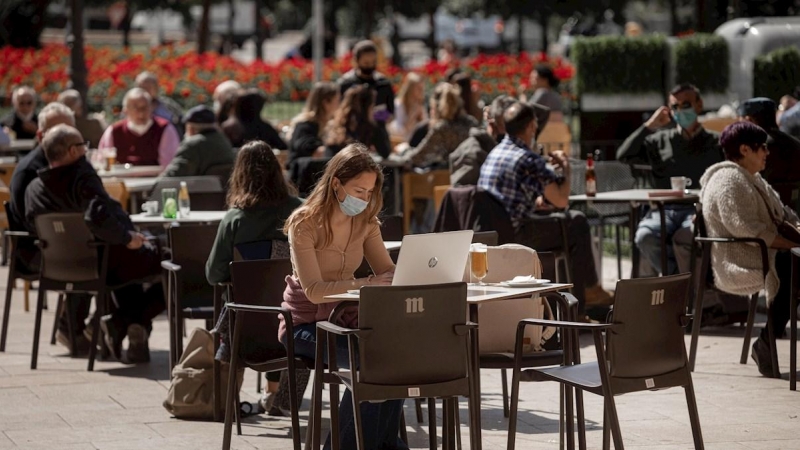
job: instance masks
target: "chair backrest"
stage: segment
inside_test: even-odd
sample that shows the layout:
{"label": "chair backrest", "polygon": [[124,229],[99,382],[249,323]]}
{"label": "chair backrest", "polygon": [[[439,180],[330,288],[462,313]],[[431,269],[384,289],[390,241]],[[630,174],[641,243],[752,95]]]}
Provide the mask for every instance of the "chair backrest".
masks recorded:
{"label": "chair backrest", "polygon": [[209,167],[206,171],[205,176],[215,176],[219,178],[221,184],[224,191],[227,190],[229,179],[233,169],[233,164],[220,164]]}
{"label": "chair backrest", "polygon": [[202,225],[188,225],[174,226],[169,229],[169,243],[172,253],[172,262],[182,267],[178,275],[179,282],[175,287],[180,308],[204,306],[209,306],[213,304],[213,288],[208,282],[205,275],[205,266],[216,238],[218,225],[212,224]]}
{"label": "chair backrest", "polygon": [[0,166],[0,180],[6,187],[10,188],[11,180],[14,171],[16,167],[17,163],[2,163]]}
{"label": "chair backrest", "polygon": [[686,361],[683,318],[692,275],[686,273],[673,276],[624,280],[617,282],[612,322],[614,326],[608,335],[607,357],[610,363],[610,376],[620,378],[649,378],[669,373],[685,367]]}
{"label": "chair backrest", "polygon": [[[283,259],[240,261],[235,261],[230,264],[231,277],[233,286],[233,297],[237,303],[250,305],[280,307],[283,297],[283,292],[286,286],[285,277],[292,273],[291,260]],[[238,316],[242,332],[240,344],[239,355],[245,362],[262,362],[275,357],[275,355],[284,352],[284,347],[277,337],[279,323],[277,314],[252,313]]]}
{"label": "chair backrest", "polygon": [[164,178],[160,179],[152,190],[149,200],[154,201],[158,201],[161,206],[162,198],[161,193],[163,189],[168,188],[180,189],[180,181],[186,181],[189,192],[192,210],[201,211],[219,211],[225,209],[225,195],[219,176],[199,176],[197,177],[186,177]]}
{"label": "chair backrest", "polygon": [[10,199],[3,202],[4,209],[8,223],[8,230],[13,231],[26,231],[22,224],[17,223],[16,219],[14,215],[11,210]]}
{"label": "chair backrest", "polygon": [[546,279],[552,280],[556,280],[557,276],[556,275],[557,271],[556,264],[555,254],[551,252],[537,252],[541,267],[542,267],[541,278]]}
{"label": "chair backrest", "polygon": [[498,246],[499,235],[497,231],[481,231],[479,232],[474,232],[472,240],[473,243],[480,243],[489,246]]}
{"label": "chair backrest", "polygon": [[695,204],[695,208],[696,214],[694,224],[694,235],[697,237],[708,237],[706,225],[704,219],[702,208],[702,203],[698,202]]}
{"label": "chair backrest", "polygon": [[571,133],[568,126],[565,122],[548,122],[543,128],[540,134],[537,136],[536,143],[544,146],[545,154],[549,154],[550,152],[560,150],[569,153],[570,145],[572,140]]}
{"label": "chair backrest", "polygon": [[234,261],[253,260],[276,259],[289,258],[290,252],[288,242],[284,240],[262,240],[238,244],[234,245]]}
{"label": "chair backrest", "polygon": [[[630,189],[634,188],[636,181],[632,174],[630,166],[624,163],[617,161],[597,161],[595,164],[595,170],[597,181],[597,192],[606,192]],[[630,212],[630,206],[626,204],[611,204],[593,203],[592,208],[600,214],[605,216],[619,214],[624,214]]]}
{"label": "chair backrest", "polygon": [[455,330],[456,325],[464,325],[467,312],[467,283],[452,283],[436,285],[416,286],[366,286],[362,288],[359,305],[359,328],[371,330],[366,338],[359,340],[360,382],[387,385],[404,385],[425,384],[455,380],[467,376],[467,334],[459,335]]}
{"label": "chair backrest", "polygon": [[128,191],[123,181],[119,180],[103,180],[103,184],[104,188],[110,197],[120,203],[123,210],[127,212],[128,211],[129,197]]}
{"label": "chair backrest", "polygon": [[37,216],[35,220],[36,231],[42,245],[41,278],[64,282],[81,282],[97,280],[100,276],[99,267],[98,248],[90,245],[95,239],[85,222],[83,213],[51,213]]}

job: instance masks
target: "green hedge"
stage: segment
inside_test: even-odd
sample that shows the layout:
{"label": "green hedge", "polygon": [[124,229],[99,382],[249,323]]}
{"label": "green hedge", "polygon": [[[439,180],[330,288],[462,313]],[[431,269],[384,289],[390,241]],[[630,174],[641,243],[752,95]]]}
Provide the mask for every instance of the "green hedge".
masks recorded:
{"label": "green hedge", "polygon": [[727,43],[724,38],[710,34],[696,34],[679,40],[674,47],[674,61],[676,84],[691,83],[698,87],[702,93],[711,92],[725,93],[729,84],[729,52]]}
{"label": "green hedge", "polygon": [[796,86],[800,86],[800,50],[793,46],[788,46],[773,51],[756,59],[754,63],[753,78],[753,87],[754,97],[767,97],[779,102],[780,97],[793,92]]}
{"label": "green hedge", "polygon": [[634,39],[622,37],[602,36],[603,37],[577,38],[572,53],[577,71],[577,92],[598,94],[664,92],[663,77],[667,48],[667,41],[661,36],[643,37]]}

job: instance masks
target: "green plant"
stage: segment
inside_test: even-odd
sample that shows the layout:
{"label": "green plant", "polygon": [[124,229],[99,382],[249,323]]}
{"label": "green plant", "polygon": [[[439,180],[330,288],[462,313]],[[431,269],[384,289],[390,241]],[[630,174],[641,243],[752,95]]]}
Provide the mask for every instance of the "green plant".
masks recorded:
{"label": "green plant", "polygon": [[727,90],[729,83],[729,51],[727,43],[724,38],[710,34],[697,34],[680,39],[674,47],[675,84],[689,83],[693,84],[699,88],[701,92],[716,92],[723,93]]}
{"label": "green plant", "polygon": [[596,93],[600,94],[662,92],[664,88],[663,79],[667,47],[666,39],[659,36],[634,38],[603,36],[577,39],[573,47],[573,55],[577,72],[577,93]]}
{"label": "green plant", "polygon": [[793,92],[796,86],[800,85],[800,50],[792,45],[778,49],[756,59],[754,63],[753,78],[753,87],[754,97],[767,97],[777,101],[785,94]]}

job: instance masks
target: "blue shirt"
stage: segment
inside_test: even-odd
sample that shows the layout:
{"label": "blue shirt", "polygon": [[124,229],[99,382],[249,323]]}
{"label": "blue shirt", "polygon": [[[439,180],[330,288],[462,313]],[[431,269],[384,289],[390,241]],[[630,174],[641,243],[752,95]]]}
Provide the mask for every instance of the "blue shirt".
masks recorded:
{"label": "blue shirt", "polygon": [[534,215],[536,199],[543,194],[545,186],[553,182],[561,182],[564,178],[557,175],[547,167],[545,159],[531,150],[523,141],[511,136],[506,136],[502,142],[490,152],[481,168],[478,186],[493,195],[505,208],[511,219],[513,225],[516,229],[523,220]]}
{"label": "blue shirt", "polygon": [[795,137],[800,137],[800,103],[797,103],[782,114],[779,124],[780,130]]}

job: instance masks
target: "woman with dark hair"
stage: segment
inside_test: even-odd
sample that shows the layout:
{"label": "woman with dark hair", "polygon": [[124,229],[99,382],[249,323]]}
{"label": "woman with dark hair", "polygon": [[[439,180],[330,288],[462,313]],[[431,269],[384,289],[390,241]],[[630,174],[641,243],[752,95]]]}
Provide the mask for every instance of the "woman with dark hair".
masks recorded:
{"label": "woman with dark hair", "polygon": [[266,103],[266,98],[262,92],[257,89],[246,89],[236,99],[232,114],[222,125],[222,129],[234,147],[240,147],[253,140],[262,140],[274,148],[281,150],[286,150],[287,146],[278,133],[269,123],[262,120],[261,113]]}
{"label": "woman with dark hair", "polygon": [[769,343],[769,334],[773,333],[776,338],[783,336],[789,317],[791,266],[791,257],[787,250],[800,245],[788,233],[782,235],[778,226],[785,222],[797,228],[800,221],[794,211],[784,205],[778,195],[759,173],[765,168],[769,152],[766,131],[750,122],[738,122],[725,127],[719,139],[727,160],[710,166],[700,180],[702,187],[700,196],[705,223],[710,237],[760,238],[769,246],[769,270],[766,280],[763,275],[761,254],[758,247],[748,243],[721,245],[712,247],[711,260],[715,286],[725,292],[748,296],[763,290],[770,305],[768,326],[762,329],[759,339],[753,344],[751,355],[762,375],[772,377],[773,372]]}
{"label": "woman with dark hair", "polygon": [[[229,264],[234,260],[234,250],[237,245],[261,241],[273,241],[272,254],[263,257],[288,257],[288,242],[282,230],[284,222],[302,202],[295,194],[293,188],[286,183],[279,163],[270,146],[262,141],[250,141],[239,150],[230,179],[227,202],[231,209],[226,214],[219,226],[217,236],[206,264],[206,278],[211,285],[226,282],[231,278]],[[223,312],[217,325],[223,340],[217,359],[229,361],[229,347],[227,343],[227,315]],[[289,410],[289,396],[280,394],[274,406],[268,401],[262,402],[270,415],[281,415],[281,409]],[[270,394],[278,392],[280,372],[271,372],[267,374],[266,401]],[[298,390],[301,396],[309,377],[305,374],[298,379]]]}
{"label": "woman with dark hair", "polygon": [[369,148],[371,152],[375,152],[384,158],[388,157],[391,152],[391,145],[386,128],[376,123],[373,118],[373,108],[375,101],[375,93],[368,85],[364,84],[347,89],[342,102],[333,119],[329,124],[326,133],[326,143],[334,155],[350,144],[357,142],[362,143]]}
{"label": "woman with dark hair", "polygon": [[478,97],[472,88],[472,79],[468,74],[460,73],[454,77],[453,84],[457,85],[460,89],[460,93],[464,110],[466,114],[476,119],[479,123],[482,121],[483,117],[482,111],[478,104]]}
{"label": "woman with dark hair", "polygon": [[548,107],[550,110],[549,122],[564,122],[562,98],[556,90],[560,82],[550,66],[544,64],[540,64],[531,72],[530,79],[530,87],[535,90],[529,101],[535,103]]}

